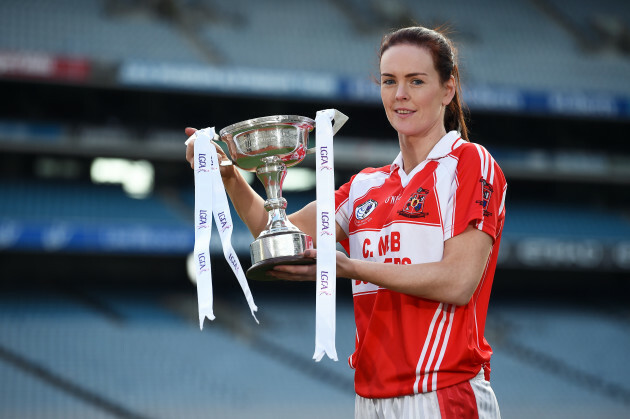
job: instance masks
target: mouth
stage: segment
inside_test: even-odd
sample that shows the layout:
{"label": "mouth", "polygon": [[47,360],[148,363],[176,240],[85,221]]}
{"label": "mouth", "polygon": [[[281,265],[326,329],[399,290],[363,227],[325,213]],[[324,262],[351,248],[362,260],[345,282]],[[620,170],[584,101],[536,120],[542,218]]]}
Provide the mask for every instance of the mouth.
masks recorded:
{"label": "mouth", "polygon": [[395,109],[394,112],[399,115],[406,115],[414,113],[415,111],[407,109]]}

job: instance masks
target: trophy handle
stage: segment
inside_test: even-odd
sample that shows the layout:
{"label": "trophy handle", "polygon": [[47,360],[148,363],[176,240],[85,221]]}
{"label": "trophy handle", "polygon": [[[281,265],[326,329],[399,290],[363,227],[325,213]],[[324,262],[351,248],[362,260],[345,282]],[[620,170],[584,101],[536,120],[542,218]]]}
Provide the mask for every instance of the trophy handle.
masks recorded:
{"label": "trophy handle", "polygon": [[[226,155],[226,159],[221,161],[219,165],[220,166],[229,166],[233,165],[233,163]],[[219,135],[215,133],[214,138],[213,136],[212,142],[215,143],[218,141],[222,141]]]}
{"label": "trophy handle", "polygon": [[[334,123],[332,129],[333,127],[333,135],[335,135],[339,130],[347,121],[350,118],[341,112],[335,109]],[[316,147],[313,147],[306,150],[306,154],[312,154],[316,152]]]}
{"label": "trophy handle", "polygon": [[342,126],[346,123],[349,118],[349,117],[344,114],[336,109],[335,108],[334,124],[332,128],[333,128],[333,135],[335,135]]}

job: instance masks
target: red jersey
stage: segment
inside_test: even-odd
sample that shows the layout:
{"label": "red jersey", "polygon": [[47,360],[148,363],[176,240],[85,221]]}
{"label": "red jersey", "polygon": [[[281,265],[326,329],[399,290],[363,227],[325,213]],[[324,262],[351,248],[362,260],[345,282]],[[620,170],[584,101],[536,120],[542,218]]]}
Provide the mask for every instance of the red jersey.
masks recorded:
{"label": "red jersey", "polygon": [[487,150],[480,145],[463,141],[457,132],[451,131],[438,142],[425,160],[407,175],[402,169],[402,155],[389,166],[364,169],[336,192],[336,220],[349,237],[346,246],[351,258],[385,263],[416,264],[441,261],[445,241],[459,234],[470,224],[492,236],[493,246],[484,273],[468,305],[457,306],[398,293],[369,283],[353,280],[353,290],[356,331],[355,351],[349,358],[350,367],[355,368],[355,392],[364,398],[382,398],[429,392],[471,379],[484,367],[488,379],[491,348],[484,337],[485,322],[505,214],[504,202],[507,185],[502,171]]}

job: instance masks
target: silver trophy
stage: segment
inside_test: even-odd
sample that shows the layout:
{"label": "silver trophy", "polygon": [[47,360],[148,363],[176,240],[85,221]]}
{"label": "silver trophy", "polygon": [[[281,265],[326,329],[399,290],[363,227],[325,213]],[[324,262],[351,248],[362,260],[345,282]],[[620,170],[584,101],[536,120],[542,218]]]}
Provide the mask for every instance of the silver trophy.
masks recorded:
{"label": "silver trophy", "polygon": [[[307,117],[290,115],[276,115],[247,120],[226,127],[219,132],[220,140],[226,143],[232,163],[246,171],[255,172],[265,189],[267,196],[264,206],[268,213],[268,222],[265,228],[250,246],[252,266],[248,270],[246,274],[249,279],[264,280],[266,271],[280,264],[313,264],[315,260],[301,256],[305,250],[314,248],[312,237],[302,232],[287,219],[286,213],[287,201],[282,196],[282,186],[287,173],[287,169],[303,161],[306,155],[315,151],[308,148],[309,133],[315,128],[315,121]],[[337,111],[333,131],[336,132],[348,118]]]}

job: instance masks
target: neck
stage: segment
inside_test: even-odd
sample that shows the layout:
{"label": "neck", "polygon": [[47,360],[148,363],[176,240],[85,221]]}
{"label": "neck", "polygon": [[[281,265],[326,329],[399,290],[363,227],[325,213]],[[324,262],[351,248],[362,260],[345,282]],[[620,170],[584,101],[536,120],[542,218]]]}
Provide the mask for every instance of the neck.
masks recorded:
{"label": "neck", "polygon": [[417,136],[409,136],[399,133],[399,143],[402,154],[403,164],[403,169],[405,173],[409,173],[418,165],[426,159],[431,151],[434,147],[446,133],[445,129],[442,125],[441,129],[435,130],[425,135]]}

